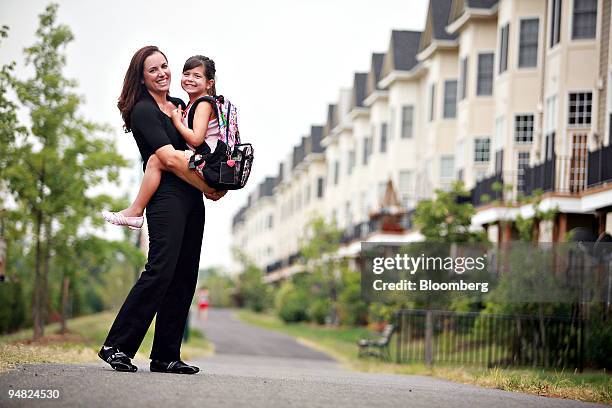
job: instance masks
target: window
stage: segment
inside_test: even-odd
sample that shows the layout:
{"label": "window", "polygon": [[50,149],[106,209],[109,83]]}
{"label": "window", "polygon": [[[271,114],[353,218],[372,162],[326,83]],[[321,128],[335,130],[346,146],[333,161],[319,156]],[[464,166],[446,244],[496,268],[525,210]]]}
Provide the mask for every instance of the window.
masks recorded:
{"label": "window", "polygon": [[490,150],[490,138],[474,138],[474,163],[485,163],[489,162]]}
{"label": "window", "polygon": [[385,182],[379,182],[377,186],[377,196],[378,202],[380,205],[383,201],[386,190],[386,187],[387,183]]}
{"label": "window", "polygon": [[269,214],[267,218],[267,229],[272,229],[273,227],[273,215],[271,214]]}
{"label": "window", "polygon": [[590,39],[596,37],[597,11],[597,0],[574,0],[573,5],[572,39]]}
{"label": "window", "polygon": [[412,138],[413,134],[413,119],[414,109],[412,105],[407,105],[402,107],[402,121],[401,134],[401,138]]}
{"label": "window", "polygon": [[483,53],[478,55],[477,95],[492,95],[493,85],[493,77],[494,53]]}
{"label": "window", "polygon": [[531,143],[533,140],[533,129],[534,115],[529,114],[527,115],[515,115],[515,143]]}
{"label": "window", "polygon": [[322,198],[324,194],[324,181],[323,177],[318,177],[317,180],[317,198]]}
{"label": "window", "polygon": [[381,124],[380,139],[380,152],[384,154],[387,150],[388,127],[387,123],[386,122]]}
{"label": "window", "polygon": [[530,152],[518,152],[517,171],[517,188],[518,192],[524,192],[524,183],[525,169],[529,166],[530,156]]}
{"label": "window", "polygon": [[456,163],[456,167],[459,169],[463,167],[464,165],[464,156],[465,152],[464,145],[464,140],[461,140],[457,142],[455,151]]}
{"label": "window", "polygon": [[356,163],[356,154],[355,150],[351,150],[348,152],[347,169],[347,173],[348,175],[352,174],[354,168]]}
{"label": "window", "polygon": [[430,90],[429,94],[430,98],[429,117],[429,121],[433,121],[435,116],[435,84],[431,84],[430,86]]}
{"label": "window", "polygon": [[373,140],[372,136],[368,136],[370,137],[365,137],[363,143],[363,165],[367,165],[369,160],[370,155],[372,154]]}
{"label": "window", "polygon": [[334,185],[337,185],[339,182],[340,163],[337,159],[334,163],[334,167],[333,180]]}
{"label": "window", "polygon": [[501,29],[500,36],[500,47],[499,70],[500,74],[507,70],[508,52],[509,27],[509,24],[505,24]]}
{"label": "window", "polygon": [[440,179],[452,179],[454,175],[454,155],[444,155],[440,157]]}
{"label": "window", "polygon": [[458,99],[462,100],[466,98],[467,96],[467,81],[468,75],[467,77],[468,63],[468,57],[464,57],[461,63],[460,73],[461,89],[460,98]]}
{"label": "window", "polygon": [[543,150],[543,159],[546,161],[551,160],[554,154],[554,142],[556,133],[557,119],[557,96],[553,95],[546,99],[544,122],[544,130],[545,134]]}
{"label": "window", "polygon": [[591,122],[592,98],[592,92],[584,92],[580,93],[569,93],[569,106],[568,121],[569,125],[580,126],[590,126]]}
{"label": "window", "polygon": [[345,216],[346,226],[349,227],[352,225],[352,218],[351,203],[350,201],[346,201],[345,204]]}
{"label": "window", "polygon": [[389,115],[390,120],[389,121],[389,138],[392,139],[393,139],[396,126],[395,119],[395,110],[394,108],[390,108]]}
{"label": "window", "polygon": [[562,0],[552,0],[551,11],[551,18],[550,47],[552,47],[560,42],[561,22],[561,18]]}
{"label": "window", "polygon": [[413,172],[409,170],[401,170],[399,176],[399,189],[401,202],[404,208],[409,209],[412,203],[411,201],[413,189]]}
{"label": "window", "polygon": [[525,19],[521,20],[520,25],[519,54],[519,60],[518,64],[519,68],[537,67],[537,61],[538,39],[539,21],[536,17],[533,19]]}
{"label": "window", "polygon": [[444,100],[443,117],[446,118],[456,118],[457,90],[457,80],[445,80]]}
{"label": "window", "polygon": [[495,152],[495,174],[501,174],[503,170],[503,161],[504,151],[505,150],[501,149]]}

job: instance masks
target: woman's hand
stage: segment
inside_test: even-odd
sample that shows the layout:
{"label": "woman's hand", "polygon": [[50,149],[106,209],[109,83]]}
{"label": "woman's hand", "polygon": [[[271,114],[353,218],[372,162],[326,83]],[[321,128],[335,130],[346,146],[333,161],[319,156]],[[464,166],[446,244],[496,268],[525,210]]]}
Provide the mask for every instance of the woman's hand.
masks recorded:
{"label": "woman's hand", "polygon": [[215,190],[214,192],[210,193],[204,193],[205,197],[213,201],[217,201],[224,196],[227,192],[227,190],[220,190],[222,191]]}
{"label": "woman's hand", "polygon": [[183,112],[180,106],[179,106],[171,112],[171,116],[173,123],[176,126],[174,127],[178,126],[177,123],[181,123],[182,121]]}

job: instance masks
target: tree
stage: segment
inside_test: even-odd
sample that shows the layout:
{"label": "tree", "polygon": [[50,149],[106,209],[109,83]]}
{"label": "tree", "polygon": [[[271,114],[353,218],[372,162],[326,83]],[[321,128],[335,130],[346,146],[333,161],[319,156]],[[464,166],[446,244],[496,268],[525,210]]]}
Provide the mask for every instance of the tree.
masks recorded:
{"label": "tree", "polygon": [[[11,81],[20,102],[29,110],[31,125],[26,134],[9,143],[3,153],[11,159],[5,168],[3,175],[7,183],[7,188],[14,198],[18,213],[31,234],[34,245],[35,271],[33,305],[34,339],[41,337],[46,317],[48,279],[52,258],[60,253],[64,257],[70,257],[81,226],[88,221],[94,225],[101,223],[91,214],[97,214],[105,202],[112,202],[112,198],[105,194],[92,195],[90,189],[105,181],[117,181],[119,168],[126,165],[126,160],[117,153],[114,146],[101,136],[107,127],[84,119],[77,111],[82,98],[74,92],[77,85],[75,81],[65,78],[63,72],[66,62],[65,47],[75,37],[67,26],[56,23],[58,5],[52,3],[40,14],[36,43],[24,50],[26,65],[34,67],[34,75],[28,79]],[[67,273],[63,279],[69,281],[74,278]]]}
{"label": "tree", "polygon": [[471,220],[476,211],[472,204],[461,199],[469,196],[462,182],[455,182],[450,191],[436,190],[434,199],[420,201],[417,206],[414,219],[422,234],[427,242],[464,243],[477,243],[486,241],[486,236],[483,231],[470,231]]}
{"label": "tree", "polygon": [[338,303],[338,297],[343,273],[346,273],[345,261],[335,256],[340,245],[341,231],[333,224],[329,224],[321,217],[316,217],[307,225],[304,238],[301,243],[301,254],[312,277],[308,281],[311,286],[316,286],[314,294],[321,301],[313,303],[310,313],[317,321],[321,319],[314,316],[323,313],[322,308],[327,305],[330,320],[332,324],[339,324]]}

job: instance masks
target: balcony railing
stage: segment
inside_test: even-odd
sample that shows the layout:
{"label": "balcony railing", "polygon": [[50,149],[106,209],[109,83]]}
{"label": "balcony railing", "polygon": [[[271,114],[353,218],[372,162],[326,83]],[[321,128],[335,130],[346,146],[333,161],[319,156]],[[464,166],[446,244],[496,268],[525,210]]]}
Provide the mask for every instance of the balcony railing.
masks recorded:
{"label": "balcony railing", "polygon": [[474,206],[478,206],[493,201],[502,199],[503,189],[503,178],[501,173],[499,173],[477,182],[471,193],[471,201]]}
{"label": "balcony railing", "polygon": [[587,185],[588,188],[594,187],[605,183],[612,182],[612,145],[610,145],[588,153],[588,162]]}
{"label": "balcony railing", "polygon": [[[482,180],[478,182],[471,192],[471,200],[474,207],[502,198],[507,187],[503,184],[515,186],[510,193],[506,193],[506,199],[514,199],[518,193],[527,196],[531,196],[537,191],[544,192],[556,192],[570,194],[579,194],[586,189],[612,182],[612,146],[607,146],[588,153],[585,149],[582,153],[571,156],[561,156],[555,155],[550,159],[534,166],[525,168],[522,177],[521,189],[518,188],[518,173],[497,174]],[[497,182],[503,188],[495,187]]]}

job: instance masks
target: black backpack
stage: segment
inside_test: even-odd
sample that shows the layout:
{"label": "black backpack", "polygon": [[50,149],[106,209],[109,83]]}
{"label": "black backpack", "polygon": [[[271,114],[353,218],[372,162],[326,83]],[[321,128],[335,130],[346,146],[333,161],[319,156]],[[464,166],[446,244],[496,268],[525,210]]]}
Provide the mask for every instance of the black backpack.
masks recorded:
{"label": "black backpack", "polygon": [[205,142],[196,148],[195,154],[191,156],[189,166],[193,170],[206,159],[206,165],[203,170],[207,183],[212,187],[218,190],[235,190],[243,188],[247,182],[251,171],[254,158],[254,150],[251,143],[241,143],[238,127],[238,115],[237,108],[231,102],[221,96],[203,96],[194,101],[188,115],[188,128],[193,129],[193,120],[197,104],[204,101],[211,103],[218,120],[221,137],[214,152],[210,152],[210,148]]}

